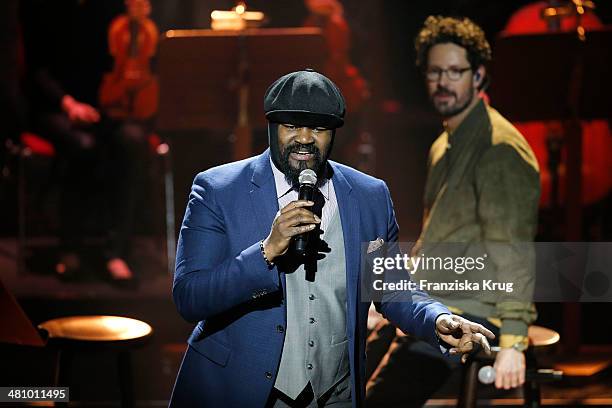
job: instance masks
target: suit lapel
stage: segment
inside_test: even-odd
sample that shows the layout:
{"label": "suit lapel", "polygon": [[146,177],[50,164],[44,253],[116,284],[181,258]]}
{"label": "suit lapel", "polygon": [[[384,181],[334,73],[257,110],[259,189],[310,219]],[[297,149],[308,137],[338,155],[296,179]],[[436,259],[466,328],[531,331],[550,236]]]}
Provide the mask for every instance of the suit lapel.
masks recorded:
{"label": "suit lapel", "polygon": [[352,186],[342,173],[339,167],[335,163],[331,163],[334,173],[332,177],[337,198],[338,208],[341,220],[342,226],[345,249],[345,260],[347,280],[347,325],[349,329],[349,334],[354,334],[356,313],[356,302],[360,301],[357,299],[360,262],[359,250],[360,246],[360,221],[358,201],[352,191]]}
{"label": "suit lapel", "polygon": [[[253,213],[257,220],[258,228],[258,236],[264,238],[269,234],[272,223],[278,211],[279,211],[276,187],[270,161],[270,155],[269,148],[254,161],[253,174],[251,180],[251,187],[250,194]],[[285,274],[280,274],[284,296],[286,296],[285,290],[286,286]]]}
{"label": "suit lapel", "polygon": [[357,200],[352,192],[352,186],[341,172],[338,166],[332,163],[332,167],[334,171],[332,178],[337,197],[338,208],[341,219],[345,246],[347,278],[349,283],[353,285],[358,281],[360,236],[359,207]]}
{"label": "suit lapel", "polygon": [[274,177],[269,159],[269,150],[267,150],[254,161],[253,168],[253,173],[251,179],[252,186],[250,192],[251,202],[254,216],[258,219],[259,231],[265,237],[269,232],[270,228],[278,210],[278,203],[275,183],[274,182]]}

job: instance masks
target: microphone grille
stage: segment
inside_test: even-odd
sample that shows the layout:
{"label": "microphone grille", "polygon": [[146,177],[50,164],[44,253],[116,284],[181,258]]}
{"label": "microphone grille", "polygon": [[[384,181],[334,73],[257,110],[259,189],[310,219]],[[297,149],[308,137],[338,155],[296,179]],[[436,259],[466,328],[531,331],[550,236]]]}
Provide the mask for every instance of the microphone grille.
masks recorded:
{"label": "microphone grille", "polygon": [[299,184],[305,184],[316,185],[317,181],[317,176],[315,172],[313,170],[309,169],[305,169],[300,172],[300,174],[298,180],[299,180]]}
{"label": "microphone grille", "polygon": [[480,368],[478,372],[478,377],[479,381],[483,384],[491,384],[496,381],[495,380],[495,371],[492,366],[487,365]]}

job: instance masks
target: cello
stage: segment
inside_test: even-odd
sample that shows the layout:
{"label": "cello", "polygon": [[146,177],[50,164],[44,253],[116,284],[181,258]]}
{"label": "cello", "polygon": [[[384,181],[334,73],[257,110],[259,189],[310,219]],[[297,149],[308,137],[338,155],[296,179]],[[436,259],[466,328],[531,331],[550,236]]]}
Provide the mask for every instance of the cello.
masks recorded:
{"label": "cello", "polygon": [[126,0],[127,12],[115,18],[109,26],[108,35],[109,51],[114,60],[114,66],[112,71],[104,75],[99,94],[100,106],[110,118],[122,120],[128,119],[137,120],[148,120],[158,111],[159,87],[157,78],[150,70],[150,61],[156,52],[159,33],[155,24],[149,17],[151,10],[149,0]]}

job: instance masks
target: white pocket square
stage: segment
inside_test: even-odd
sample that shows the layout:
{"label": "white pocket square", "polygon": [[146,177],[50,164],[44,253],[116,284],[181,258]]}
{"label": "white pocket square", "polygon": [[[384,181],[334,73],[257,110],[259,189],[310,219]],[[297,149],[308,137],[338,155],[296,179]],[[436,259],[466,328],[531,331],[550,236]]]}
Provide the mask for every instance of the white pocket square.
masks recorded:
{"label": "white pocket square", "polygon": [[368,245],[367,252],[369,254],[377,250],[384,245],[384,240],[381,238],[377,238],[376,240],[372,241],[370,241]]}

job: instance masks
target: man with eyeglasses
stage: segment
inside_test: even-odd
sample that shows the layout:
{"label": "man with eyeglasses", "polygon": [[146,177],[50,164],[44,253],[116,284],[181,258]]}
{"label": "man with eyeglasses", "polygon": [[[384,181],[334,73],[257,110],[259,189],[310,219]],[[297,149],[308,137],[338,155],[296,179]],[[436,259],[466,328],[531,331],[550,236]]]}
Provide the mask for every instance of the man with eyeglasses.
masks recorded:
{"label": "man with eyeglasses", "polygon": [[[412,252],[413,257],[486,257],[486,267],[481,270],[473,269],[468,272],[423,270],[414,274],[414,280],[451,281],[458,278],[476,282],[486,280],[511,282],[514,287],[512,292],[481,288],[478,292],[430,291],[430,295],[450,307],[452,311],[484,325],[498,335],[500,350],[494,363],[496,388],[510,389],[521,385],[525,379],[525,357],[523,352],[528,346],[527,329],[537,316],[532,301],[535,276],[535,258],[532,242],[536,233],[538,201],[540,192],[538,163],[530,147],[521,134],[504,118],[483,100],[481,93],[488,83],[486,65],[491,61],[491,49],[481,28],[468,19],[429,16],[415,41],[418,67],[422,70],[430,100],[443,121],[444,131],[431,146],[424,200],[424,212],[422,232]],[[367,387],[368,406],[386,406],[401,399],[404,406],[420,406],[448,376],[449,370],[435,355],[411,339],[398,337],[375,371]],[[417,360],[423,368],[418,374],[407,373]],[[396,387],[391,378],[402,382],[402,387]]]}

